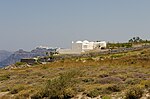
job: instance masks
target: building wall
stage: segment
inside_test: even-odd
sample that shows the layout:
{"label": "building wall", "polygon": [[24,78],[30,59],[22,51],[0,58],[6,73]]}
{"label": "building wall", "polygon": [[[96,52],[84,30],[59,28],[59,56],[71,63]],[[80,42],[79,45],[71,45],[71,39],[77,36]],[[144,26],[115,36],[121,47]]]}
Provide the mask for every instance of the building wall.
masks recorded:
{"label": "building wall", "polygon": [[107,44],[105,41],[101,41],[103,42],[100,42],[100,47],[102,48],[106,48]]}
{"label": "building wall", "polygon": [[23,62],[29,64],[35,64],[37,62],[36,59],[31,59],[33,58],[29,59],[20,59],[22,60],[19,62]]}
{"label": "building wall", "polygon": [[81,51],[74,50],[70,49],[60,49],[58,50],[59,54],[81,54]]}
{"label": "building wall", "polygon": [[93,44],[94,48],[94,49],[99,48],[106,48],[107,43],[104,41],[100,41],[102,42],[94,42],[94,46]]}
{"label": "building wall", "polygon": [[82,52],[82,43],[72,43],[72,49],[73,51]]}
{"label": "building wall", "polygon": [[83,45],[82,50],[85,51],[93,50],[93,46],[94,42],[84,43],[83,41],[83,43],[82,47]]}

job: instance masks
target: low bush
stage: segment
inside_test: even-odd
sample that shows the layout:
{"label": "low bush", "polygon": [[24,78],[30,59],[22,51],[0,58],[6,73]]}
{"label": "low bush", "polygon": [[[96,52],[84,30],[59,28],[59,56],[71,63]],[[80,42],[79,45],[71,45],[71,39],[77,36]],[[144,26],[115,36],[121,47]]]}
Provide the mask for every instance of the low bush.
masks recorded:
{"label": "low bush", "polygon": [[100,74],[99,76],[100,78],[104,78],[109,76],[109,74],[105,73],[104,74]]}
{"label": "low bush", "polygon": [[99,94],[100,96],[100,91],[96,89],[94,89],[90,91],[87,95],[89,97],[93,98],[98,96]]}
{"label": "low bush", "polygon": [[16,61],[15,66],[25,65],[27,63],[21,62],[17,62]]}
{"label": "low bush", "polygon": [[117,92],[121,91],[122,87],[121,85],[110,85],[112,86],[108,86],[106,89],[112,92]]}
{"label": "low bush", "polygon": [[129,78],[125,80],[125,84],[133,85],[138,84],[139,84],[141,80],[139,79],[131,78]]}
{"label": "low bush", "polygon": [[10,89],[10,93],[12,94],[16,94],[22,90],[24,90],[25,87],[22,85],[17,85],[15,86]]}
{"label": "low bush", "polygon": [[[14,95],[14,99],[29,99],[30,95],[27,93],[25,94],[19,94],[15,96]],[[11,99],[10,97],[9,99]],[[39,99],[39,98],[38,97],[38,99]]]}
{"label": "low bush", "polygon": [[125,97],[126,95],[125,99],[140,99],[142,97],[143,93],[143,91],[141,87],[135,86],[133,87],[132,87],[126,92]]}
{"label": "low bush", "polygon": [[150,88],[150,80],[145,80],[141,82],[141,85],[144,85],[146,89],[147,88]]}
{"label": "low bush", "polygon": [[[115,85],[109,85],[109,86],[107,85],[106,86],[100,87],[99,88],[95,88],[89,91],[89,92],[87,92],[87,96],[91,97],[91,98],[97,97],[98,95],[107,95],[107,94],[110,94],[114,92],[120,92],[124,88],[119,84],[119,85],[116,85],[116,84]],[[107,98],[104,98],[104,99],[107,99]],[[103,99],[103,98],[102,99]],[[109,98],[108,99],[109,99]]]}
{"label": "low bush", "polygon": [[4,75],[1,75],[0,77],[0,81],[6,80],[10,79],[10,75],[8,74]]}
{"label": "low bush", "polygon": [[102,86],[104,87],[97,89],[98,90],[100,95],[105,95],[110,94],[114,92],[119,92],[124,89],[124,86],[120,84],[113,84],[111,85]]}
{"label": "low bush", "polygon": [[96,83],[105,84],[120,83],[122,83],[122,79],[121,79],[118,77],[111,77],[107,76],[109,77],[102,78],[96,81]]}
{"label": "low bush", "polygon": [[76,81],[75,82],[73,78],[79,73],[76,71],[70,71],[72,72],[67,72],[63,74],[62,74],[58,77],[47,81],[45,86],[41,91],[36,94],[32,96],[32,99],[41,98],[47,97],[51,99],[55,99],[66,98],[70,98],[74,96],[76,92],[75,91],[74,89],[73,91],[73,86],[75,85]]}
{"label": "low bush", "polygon": [[111,99],[111,97],[109,96],[103,96],[102,99]]}
{"label": "low bush", "polygon": [[119,58],[125,55],[119,54],[115,54],[110,56],[112,57],[110,58]]}
{"label": "low bush", "polygon": [[82,80],[83,82],[88,83],[94,82],[94,79],[92,78],[86,78]]}

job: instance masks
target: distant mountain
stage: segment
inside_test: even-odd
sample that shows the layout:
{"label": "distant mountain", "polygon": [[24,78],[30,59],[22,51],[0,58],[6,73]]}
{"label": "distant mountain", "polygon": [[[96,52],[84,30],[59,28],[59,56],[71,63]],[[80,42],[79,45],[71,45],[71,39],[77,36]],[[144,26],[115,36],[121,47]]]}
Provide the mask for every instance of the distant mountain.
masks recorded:
{"label": "distant mountain", "polygon": [[35,49],[30,52],[29,52],[22,50],[17,51],[9,56],[8,58],[0,62],[0,67],[9,66],[7,65],[13,64],[20,61],[21,59],[26,58],[33,58],[39,56],[46,56],[47,51],[48,52],[51,52],[55,50],[53,49],[49,49],[37,48]]}
{"label": "distant mountain", "polygon": [[6,51],[4,50],[0,50],[0,62],[8,58],[13,52]]}

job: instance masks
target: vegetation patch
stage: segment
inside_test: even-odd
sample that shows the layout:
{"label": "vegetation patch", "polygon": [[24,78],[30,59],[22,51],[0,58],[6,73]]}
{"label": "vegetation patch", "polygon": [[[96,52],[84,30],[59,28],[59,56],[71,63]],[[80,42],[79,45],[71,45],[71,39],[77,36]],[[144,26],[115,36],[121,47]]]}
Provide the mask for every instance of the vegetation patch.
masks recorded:
{"label": "vegetation patch", "polygon": [[75,91],[73,90],[73,86],[74,86],[76,82],[71,78],[75,78],[73,77],[77,76],[78,73],[75,71],[70,71],[72,72],[67,72],[63,74],[62,74],[58,77],[47,81],[46,85],[45,86],[40,93],[36,94],[37,95],[32,96],[32,98],[41,97],[41,98],[48,97],[53,99],[64,98],[70,98],[74,96],[75,95]]}
{"label": "vegetation patch", "polygon": [[15,65],[16,66],[26,65],[26,63],[22,62],[16,62]]}
{"label": "vegetation patch", "polygon": [[[96,54],[83,55],[82,57],[75,58],[70,56],[66,56],[70,58],[64,58],[48,64],[42,64],[28,67],[24,68],[19,68],[22,66],[18,66],[18,68],[5,70],[3,69],[0,70],[0,90],[5,92],[9,90],[10,94],[7,94],[6,99],[16,98],[21,99],[25,99],[29,98],[34,99],[59,99],[76,97],[83,92],[83,98],[87,96],[93,98],[99,96],[103,99],[118,99],[118,98],[122,99],[126,98],[127,99],[138,99],[141,97],[145,99],[144,97],[150,90],[150,66],[149,68],[150,60],[150,49],[146,49],[144,50],[136,51],[118,54],[118,55],[125,55],[123,56],[116,56],[117,54],[99,55],[98,53]],[[96,57],[102,57],[102,60],[97,60]],[[118,58],[111,59],[111,56]],[[137,87],[137,85],[140,86],[141,87]],[[130,63],[133,62],[133,64]]]}
{"label": "vegetation patch", "polygon": [[142,97],[143,93],[143,89],[142,88],[138,86],[133,86],[135,87],[132,87],[126,92],[125,97],[126,95],[125,99],[140,99]]}
{"label": "vegetation patch", "polygon": [[93,98],[98,96],[99,94],[100,96],[100,90],[96,88],[92,90],[86,95],[89,97]]}
{"label": "vegetation patch", "polygon": [[0,77],[0,81],[6,80],[10,79],[10,75],[8,74],[4,75],[1,75]]}
{"label": "vegetation patch", "polygon": [[105,84],[120,83],[122,83],[122,79],[121,79],[117,77],[104,77],[106,78],[102,78],[96,81],[96,83]]}
{"label": "vegetation patch", "polygon": [[25,89],[25,87],[26,86],[22,85],[18,84],[20,85],[15,85],[14,87],[10,88],[10,93],[12,94],[16,94],[21,91]]}

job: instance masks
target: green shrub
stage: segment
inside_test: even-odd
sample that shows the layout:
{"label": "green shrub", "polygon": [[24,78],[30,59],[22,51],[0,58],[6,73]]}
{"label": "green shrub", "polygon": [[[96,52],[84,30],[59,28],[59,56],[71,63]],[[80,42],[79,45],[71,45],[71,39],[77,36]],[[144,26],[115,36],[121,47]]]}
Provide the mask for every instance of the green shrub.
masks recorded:
{"label": "green shrub", "polygon": [[125,55],[119,54],[115,54],[110,56],[112,57],[110,58],[118,58],[123,56]]}
{"label": "green shrub", "polygon": [[107,77],[98,79],[96,82],[96,83],[105,84],[120,83],[122,83],[122,79],[121,79],[118,77],[108,77],[110,76]]}
{"label": "green shrub", "polygon": [[96,89],[94,89],[90,91],[87,95],[87,96],[92,98],[97,97],[100,93],[100,91]]}
{"label": "green shrub", "polygon": [[114,92],[121,92],[119,91],[123,90],[124,86],[120,84],[116,85],[118,84],[115,84],[107,86],[100,88],[99,89],[99,93],[101,94],[105,94],[103,95],[107,94],[110,94]]}
{"label": "green shrub", "polygon": [[[29,99],[30,96],[29,93],[24,93],[20,94],[14,95],[13,99]],[[12,98],[7,98],[10,99]],[[38,99],[39,99],[39,98],[38,97]]]}
{"label": "green shrub", "polygon": [[16,62],[15,64],[16,66],[25,65],[27,63],[21,62]]}
{"label": "green shrub", "polygon": [[17,85],[13,87],[12,88],[10,91],[11,94],[16,94],[25,88],[24,87],[23,85]]}
{"label": "green shrub", "polygon": [[147,88],[150,88],[150,80],[145,80],[141,82],[141,85],[144,85],[146,89]]}
{"label": "green shrub", "polygon": [[8,74],[4,75],[1,75],[0,77],[0,81],[6,80],[10,79],[10,75]]}
{"label": "green shrub", "polygon": [[125,99],[140,99],[142,96],[143,92],[142,88],[135,86],[131,88],[126,92],[125,97],[126,95]]}
{"label": "green shrub", "polygon": [[146,52],[143,51],[139,54],[144,54]]}
{"label": "green shrub", "polygon": [[39,92],[36,93],[32,95],[31,94],[31,99],[42,99],[41,93],[37,93]]}
{"label": "green shrub", "polygon": [[41,97],[41,98],[48,97],[53,99],[66,98],[70,98],[74,96],[75,94],[75,90],[74,92],[73,87],[75,84],[76,82],[72,79],[79,73],[76,71],[70,71],[72,72],[67,72],[63,74],[62,74],[58,77],[47,81],[45,87],[38,93],[32,96],[32,99],[35,99]]}
{"label": "green shrub", "polygon": [[121,91],[122,87],[121,89],[121,85],[110,85],[112,86],[108,86],[106,89],[112,92],[117,92]]}
{"label": "green shrub", "polygon": [[88,83],[94,82],[94,79],[92,78],[86,78],[82,80],[83,82]]}
{"label": "green shrub", "polygon": [[129,78],[125,80],[125,83],[131,85],[139,84],[140,83],[140,79]]}
{"label": "green shrub", "polygon": [[111,99],[111,97],[109,96],[103,96],[102,99]]}

